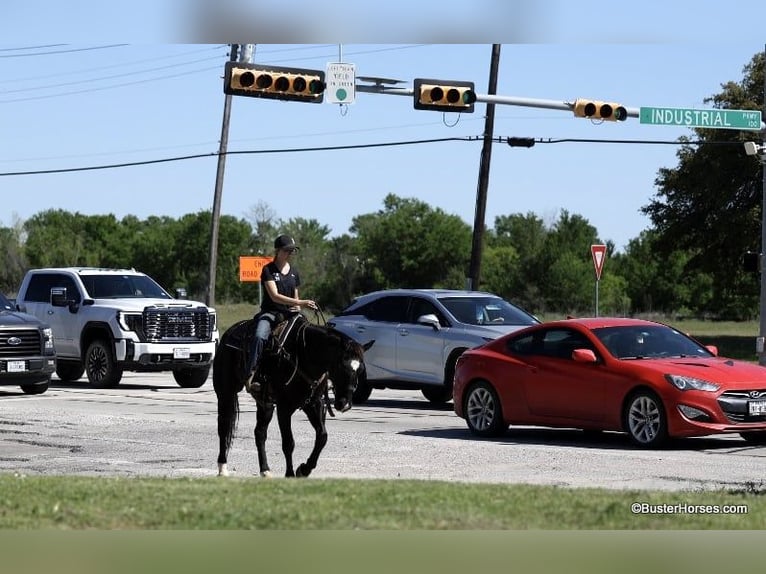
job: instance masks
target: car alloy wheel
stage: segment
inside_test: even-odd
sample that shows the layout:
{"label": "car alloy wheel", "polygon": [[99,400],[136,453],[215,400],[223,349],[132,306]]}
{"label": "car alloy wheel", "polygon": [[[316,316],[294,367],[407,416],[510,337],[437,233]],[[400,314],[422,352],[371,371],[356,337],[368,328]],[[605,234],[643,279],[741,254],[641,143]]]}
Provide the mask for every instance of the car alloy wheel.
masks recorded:
{"label": "car alloy wheel", "polygon": [[472,433],[483,437],[500,436],[507,428],[504,422],[500,402],[496,392],[489,383],[483,381],[473,385],[468,392],[465,405],[465,412],[467,424]]}
{"label": "car alloy wheel", "polygon": [[647,447],[655,447],[664,442],[667,436],[667,424],[663,406],[659,398],[651,392],[645,391],[640,391],[629,399],[624,415],[625,421],[625,427],[634,443]]}

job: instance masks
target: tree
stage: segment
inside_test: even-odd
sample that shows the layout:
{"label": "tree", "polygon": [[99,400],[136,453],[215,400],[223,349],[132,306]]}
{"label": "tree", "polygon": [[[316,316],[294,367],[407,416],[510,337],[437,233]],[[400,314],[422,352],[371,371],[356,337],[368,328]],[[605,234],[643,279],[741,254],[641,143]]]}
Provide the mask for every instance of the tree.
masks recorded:
{"label": "tree", "polygon": [[[702,144],[694,146],[686,136],[679,140],[682,144],[677,153],[678,167],[660,169],[655,182],[658,190],[651,202],[641,210],[651,218],[658,234],[655,246],[659,254],[666,257],[676,251],[685,251],[690,255],[682,274],[702,274],[711,277],[712,292],[707,310],[724,316],[742,312],[741,301],[745,296],[751,311],[757,302],[757,285],[744,275],[741,268],[741,254],[748,250],[760,251],[762,196],[761,168],[756,159],[745,155],[742,143],[754,136],[736,130],[694,129],[697,138]],[[743,68],[743,81],[722,83],[722,92],[704,100],[718,109],[763,109],[764,58],[762,53],[756,56]]]}
{"label": "tree", "polygon": [[[557,221],[548,232],[543,248],[537,261],[540,271],[539,285],[544,287],[546,308],[575,314],[592,309],[593,291],[593,266],[591,256],[591,245],[599,243],[596,230],[586,219],[579,215],[570,215],[568,211],[562,210]],[[607,254],[613,251],[614,245],[607,245]]]}
{"label": "tree", "polygon": [[445,283],[459,271],[466,276],[470,251],[471,233],[470,227],[459,216],[446,214],[442,209],[434,209],[424,202],[413,198],[402,198],[389,193],[384,200],[384,208],[375,213],[365,214],[355,217],[352,222],[351,232],[357,235],[360,255],[369,279],[380,288],[399,287],[425,288]]}
{"label": "tree", "polygon": [[0,227],[0,290],[8,296],[14,295],[20,284],[26,269],[27,264],[22,245],[22,237],[23,233],[22,224],[19,220],[16,220],[12,227]]}
{"label": "tree", "polygon": [[[515,214],[500,216],[496,218],[493,232],[489,234],[489,252],[495,247],[514,250],[516,261],[513,267],[509,267],[504,278],[506,285],[498,288],[503,296],[528,309],[539,309],[543,306],[540,289],[544,271],[540,263],[541,258],[549,231],[540,217],[530,212],[525,215]],[[486,262],[486,278],[496,284],[494,276],[498,271],[494,269],[493,255],[488,252]]]}

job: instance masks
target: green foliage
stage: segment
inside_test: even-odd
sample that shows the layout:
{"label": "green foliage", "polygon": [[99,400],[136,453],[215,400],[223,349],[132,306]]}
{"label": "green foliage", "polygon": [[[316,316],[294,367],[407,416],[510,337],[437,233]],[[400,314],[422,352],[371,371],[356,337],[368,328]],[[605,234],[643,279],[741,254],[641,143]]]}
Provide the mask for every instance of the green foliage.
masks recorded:
{"label": "green foliage", "polygon": [[20,223],[10,228],[0,227],[0,290],[6,294],[15,294],[27,265],[21,239],[22,230]]}
{"label": "green foliage", "polygon": [[384,200],[384,208],[375,213],[361,215],[354,218],[351,230],[357,237],[359,252],[368,281],[379,288],[402,287],[429,287],[445,281],[453,268],[466,269],[470,255],[471,231],[469,226],[456,215],[450,215],[439,209],[434,209],[418,199],[398,197],[390,193]]}
{"label": "green foliage", "polygon": [[[656,180],[658,190],[655,197],[642,211],[651,218],[658,236],[653,246],[656,256],[668,258],[679,252],[688,255],[681,274],[675,277],[702,274],[710,277],[711,293],[705,295],[704,303],[685,301],[690,309],[721,315],[751,316],[757,303],[755,286],[742,279],[741,256],[746,250],[760,251],[762,198],[761,166],[755,158],[745,155],[742,143],[753,138],[752,133],[733,130],[695,129],[697,139],[710,145],[683,145],[677,153],[678,167],[661,169]],[[759,52],[744,68],[743,81],[722,83],[722,92],[704,100],[716,108],[763,109],[764,55]],[[695,279],[689,291],[698,291],[700,283]],[[688,138],[681,138],[681,142],[689,142]]]}

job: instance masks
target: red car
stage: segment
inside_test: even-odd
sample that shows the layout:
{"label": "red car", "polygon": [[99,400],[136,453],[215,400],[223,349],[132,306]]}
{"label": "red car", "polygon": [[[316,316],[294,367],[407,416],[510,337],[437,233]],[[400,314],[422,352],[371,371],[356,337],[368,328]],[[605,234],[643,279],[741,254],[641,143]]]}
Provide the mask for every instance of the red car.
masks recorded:
{"label": "red car", "polygon": [[657,447],[668,437],[684,437],[736,432],[752,443],[766,443],[766,368],[756,364],[719,357],[715,347],[705,346],[670,326],[644,320],[615,318],[587,318],[548,322],[520,330],[463,353],[457,363],[453,386],[454,409],[457,415],[465,419],[471,432],[479,436],[498,436],[513,424],[627,432],[635,444],[646,447]]}

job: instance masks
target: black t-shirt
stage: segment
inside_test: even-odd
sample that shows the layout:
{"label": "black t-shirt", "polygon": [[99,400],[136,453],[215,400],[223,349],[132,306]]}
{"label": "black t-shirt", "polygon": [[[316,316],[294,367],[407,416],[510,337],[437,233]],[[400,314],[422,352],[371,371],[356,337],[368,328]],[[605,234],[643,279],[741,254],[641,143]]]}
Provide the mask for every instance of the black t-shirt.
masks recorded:
{"label": "black t-shirt", "polygon": [[296,268],[291,265],[288,274],[283,275],[274,261],[263,267],[261,275],[261,283],[264,293],[262,299],[261,310],[266,312],[275,311],[285,313],[289,313],[290,306],[274,302],[269,295],[265,287],[265,282],[270,281],[275,282],[278,293],[285,296],[294,298],[296,290],[300,285],[300,277]]}

